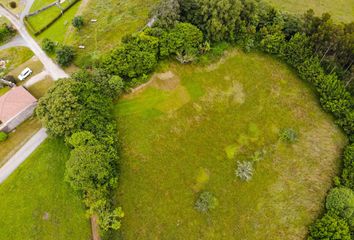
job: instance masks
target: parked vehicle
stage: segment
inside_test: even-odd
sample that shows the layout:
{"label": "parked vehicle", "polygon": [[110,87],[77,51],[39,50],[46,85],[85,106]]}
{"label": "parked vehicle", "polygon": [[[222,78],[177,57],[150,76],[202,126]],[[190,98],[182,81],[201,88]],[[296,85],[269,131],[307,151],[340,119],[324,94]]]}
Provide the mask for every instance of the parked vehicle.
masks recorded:
{"label": "parked vehicle", "polygon": [[27,67],[27,68],[24,69],[18,77],[19,80],[22,81],[26,79],[26,78],[32,74],[32,70],[31,69]]}

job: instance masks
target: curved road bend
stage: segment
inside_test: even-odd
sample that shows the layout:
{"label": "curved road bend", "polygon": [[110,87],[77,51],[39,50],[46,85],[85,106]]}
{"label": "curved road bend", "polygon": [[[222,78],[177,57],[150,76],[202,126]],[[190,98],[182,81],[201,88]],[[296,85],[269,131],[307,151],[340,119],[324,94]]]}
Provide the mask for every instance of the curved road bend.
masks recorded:
{"label": "curved road bend", "polygon": [[5,8],[1,5],[0,6],[0,15],[2,15],[6,17],[12,23],[29,47],[40,60],[43,63],[44,67],[52,78],[56,80],[60,78],[65,78],[70,77],[66,74],[64,70],[63,70],[49,58],[32,37],[27,31],[23,23]]}

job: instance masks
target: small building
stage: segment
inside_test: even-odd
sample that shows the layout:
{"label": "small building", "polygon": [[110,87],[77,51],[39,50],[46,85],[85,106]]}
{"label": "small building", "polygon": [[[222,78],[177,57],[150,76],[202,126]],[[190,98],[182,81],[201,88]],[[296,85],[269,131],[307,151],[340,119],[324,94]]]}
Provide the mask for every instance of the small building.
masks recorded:
{"label": "small building", "polygon": [[0,97],[0,131],[9,132],[16,128],[20,124],[30,117],[32,115],[37,104],[37,99],[30,94],[23,86],[19,86],[13,88],[4,95]]}

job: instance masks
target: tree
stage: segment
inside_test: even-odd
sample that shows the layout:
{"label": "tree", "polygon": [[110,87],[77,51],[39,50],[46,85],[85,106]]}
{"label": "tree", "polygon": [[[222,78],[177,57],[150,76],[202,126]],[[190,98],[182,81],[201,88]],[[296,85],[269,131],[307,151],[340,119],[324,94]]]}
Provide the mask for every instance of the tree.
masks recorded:
{"label": "tree", "polygon": [[42,49],[46,52],[50,54],[51,54],[55,53],[56,45],[54,42],[47,38],[46,38],[42,40]]}
{"label": "tree", "polygon": [[72,25],[79,30],[84,26],[84,20],[82,16],[78,16],[74,17],[72,21]]}
{"label": "tree", "polygon": [[160,40],[160,53],[161,57],[164,57],[172,55],[190,56],[194,56],[198,54],[199,48],[203,41],[203,34],[198,28],[191,24],[187,23],[178,23],[172,30],[163,34]]}
{"label": "tree", "polygon": [[156,20],[154,24],[154,26],[162,28],[167,29],[174,26],[180,19],[180,5],[178,0],[163,0],[152,10],[151,14],[151,18],[155,18]]}
{"label": "tree", "polygon": [[69,136],[80,127],[81,121],[80,123],[81,116],[83,112],[83,105],[79,101],[79,93],[82,89],[81,84],[71,79],[63,79],[57,81],[54,86],[50,89],[46,95],[39,100],[38,105],[36,109],[36,113],[39,118],[51,134],[55,136]]}
{"label": "tree", "polygon": [[201,29],[207,38],[208,39],[214,42],[225,40],[231,41],[235,40],[235,34],[236,24],[239,18],[242,7],[241,1],[237,0],[185,0],[187,1],[182,1],[181,5],[182,15],[184,15],[182,20],[189,22]]}
{"label": "tree", "polygon": [[0,142],[3,142],[7,140],[8,136],[8,134],[4,132],[0,131]]}
{"label": "tree", "polygon": [[354,190],[354,143],[353,143],[350,145],[346,146],[345,150],[343,155],[344,167],[342,175],[343,183],[345,186]]}
{"label": "tree", "polygon": [[143,32],[125,38],[123,46],[119,47],[111,52],[112,53],[105,57],[101,66],[105,69],[106,72],[112,75],[120,76],[125,80],[141,77],[145,74],[147,74],[153,70],[157,63],[158,43],[158,38],[152,36],[148,36]]}
{"label": "tree", "polygon": [[349,228],[346,222],[342,219],[335,215],[328,213],[322,217],[323,218],[317,220],[314,224],[310,226],[309,231],[309,235],[308,240],[351,240],[351,238]]}
{"label": "tree", "polygon": [[66,67],[70,65],[73,61],[75,57],[75,52],[73,48],[69,46],[64,46],[66,45],[62,46],[58,49],[57,48],[56,55],[57,55],[56,58],[58,63],[62,66]]}
{"label": "tree", "polygon": [[208,192],[205,191],[200,194],[196,202],[195,203],[195,209],[200,212],[204,213],[214,209],[218,206],[218,201],[217,199],[212,193]]}

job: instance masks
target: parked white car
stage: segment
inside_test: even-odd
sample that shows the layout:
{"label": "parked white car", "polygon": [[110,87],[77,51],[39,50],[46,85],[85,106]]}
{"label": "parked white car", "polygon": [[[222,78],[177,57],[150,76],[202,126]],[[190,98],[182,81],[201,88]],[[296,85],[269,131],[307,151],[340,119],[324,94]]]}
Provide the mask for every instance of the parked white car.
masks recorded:
{"label": "parked white car", "polygon": [[22,81],[32,74],[32,70],[31,69],[27,67],[27,68],[24,69],[18,77],[19,80]]}

